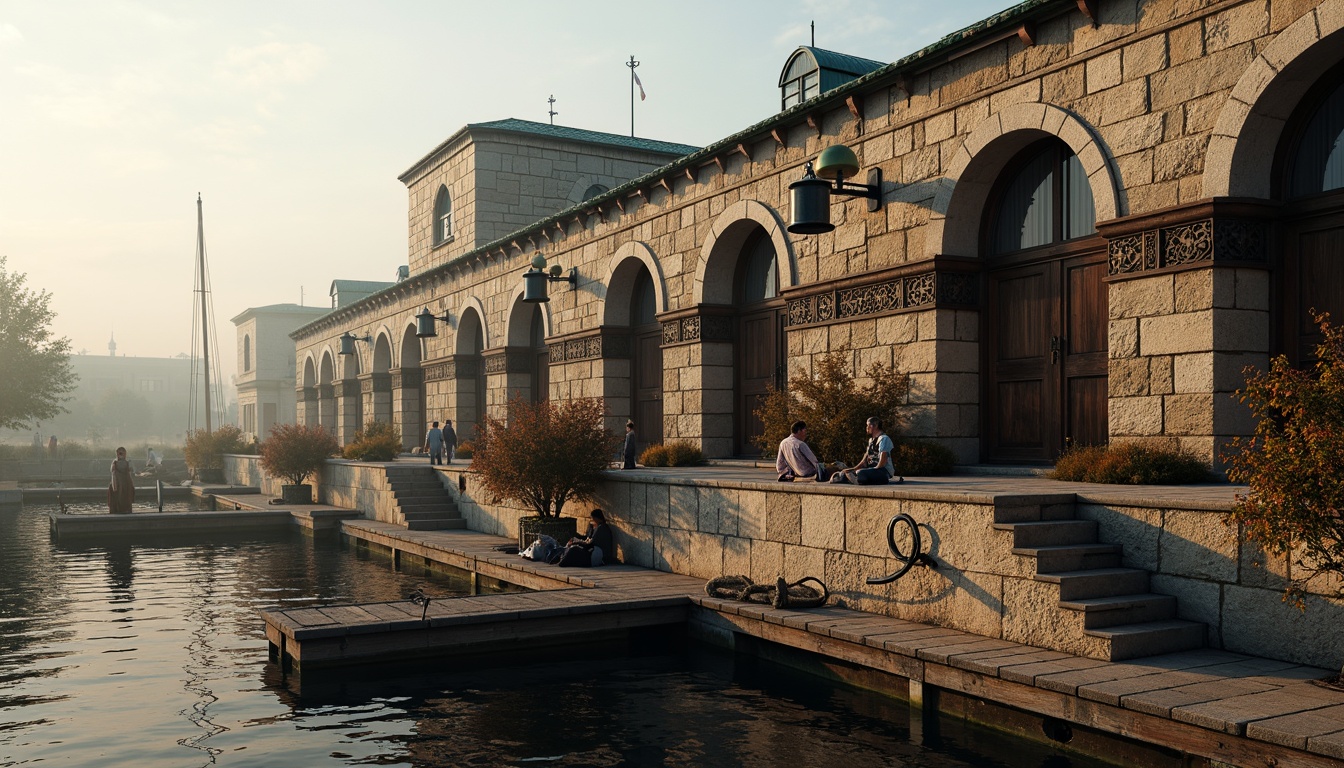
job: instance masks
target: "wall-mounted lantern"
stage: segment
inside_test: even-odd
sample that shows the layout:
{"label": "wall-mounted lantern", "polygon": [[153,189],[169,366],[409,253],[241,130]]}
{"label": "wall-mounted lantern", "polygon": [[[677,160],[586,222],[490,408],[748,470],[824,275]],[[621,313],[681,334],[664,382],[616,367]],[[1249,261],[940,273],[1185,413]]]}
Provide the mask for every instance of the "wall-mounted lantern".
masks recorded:
{"label": "wall-mounted lantern", "polygon": [[577,284],[577,268],[571,268],[568,275],[562,276],[564,269],[559,265],[551,265],[548,273],[546,258],[538,252],[531,261],[531,268],[523,274],[524,288],[523,302],[536,303],[548,302],[547,282],[568,282],[573,289]]}
{"label": "wall-mounted lantern", "polygon": [[450,323],[450,314],[445,310],[443,316],[436,316],[427,308],[425,308],[415,316],[416,322],[416,337],[421,338],[436,337],[435,321],[446,323]]}
{"label": "wall-mounted lantern", "polygon": [[344,356],[355,355],[355,342],[358,341],[371,344],[372,340],[370,336],[355,336],[348,331],[339,337],[339,355]]}
{"label": "wall-mounted lantern", "polygon": [[880,167],[868,170],[868,184],[845,182],[844,178],[856,175],[859,170],[857,157],[851,149],[841,143],[827,148],[817,158],[815,169],[811,160],[807,162],[803,179],[790,184],[791,202],[791,221],[786,230],[795,234],[819,234],[832,231],[835,227],[830,222],[830,196],[837,195],[868,198],[868,211],[875,212],[882,206],[882,173]]}

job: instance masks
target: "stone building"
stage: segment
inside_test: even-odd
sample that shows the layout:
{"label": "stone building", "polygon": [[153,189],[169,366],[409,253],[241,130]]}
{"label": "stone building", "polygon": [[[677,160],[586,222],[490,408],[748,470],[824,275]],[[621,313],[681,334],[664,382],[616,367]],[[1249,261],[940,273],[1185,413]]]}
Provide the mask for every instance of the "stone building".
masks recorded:
{"label": "stone building", "polygon": [[[1280,352],[1305,361],[1314,339],[1309,309],[1344,310],[1344,0],[1030,0],[827,91],[790,100],[783,88],[807,82],[806,57],[791,56],[780,81],[783,112],[705,147],[662,156],[632,146],[623,166],[609,144],[589,157],[545,146],[550,137],[507,121],[468,126],[408,170],[410,278],[302,327],[293,334],[302,361],[340,374],[335,408],[402,422],[407,434],[419,434],[423,412],[473,425],[482,409],[500,414],[508,397],[604,396],[614,424],[635,415],[646,439],[691,439],[712,456],[752,454],[753,407],[766,388],[810,369],[819,354],[845,349],[859,375],[873,363],[893,363],[912,378],[905,433],[939,440],[966,462],[1049,463],[1065,444],[1154,437],[1215,460],[1220,443],[1249,430],[1248,412],[1231,398],[1244,369]],[[824,147],[850,146],[863,170],[881,170],[880,201],[831,197],[831,233],[791,235],[789,187]],[[548,304],[523,303],[522,273],[536,253],[578,275],[576,285],[551,284]],[[433,338],[416,338],[414,316],[425,308],[448,321]],[[336,367],[341,334],[369,339]]]}
{"label": "stone building", "polygon": [[276,304],[246,309],[231,320],[236,328],[238,417],[239,427],[248,435],[264,439],[274,425],[296,422],[296,363],[295,350],[289,335],[294,329],[331,311],[322,307],[309,307],[292,304]]}

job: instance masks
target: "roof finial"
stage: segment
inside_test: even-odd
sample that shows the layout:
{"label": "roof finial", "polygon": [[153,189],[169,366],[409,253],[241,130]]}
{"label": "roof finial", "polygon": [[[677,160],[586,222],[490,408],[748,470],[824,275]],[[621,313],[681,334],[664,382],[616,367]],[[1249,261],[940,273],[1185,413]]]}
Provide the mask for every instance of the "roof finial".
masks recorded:
{"label": "roof finial", "polygon": [[814,20],[810,22],[811,34],[811,47],[815,47],[815,22]]}
{"label": "roof finial", "polygon": [[552,93],[547,100],[549,107],[548,114],[550,117],[550,124],[554,126],[554,117],[559,113],[553,109],[553,106],[556,101]]}

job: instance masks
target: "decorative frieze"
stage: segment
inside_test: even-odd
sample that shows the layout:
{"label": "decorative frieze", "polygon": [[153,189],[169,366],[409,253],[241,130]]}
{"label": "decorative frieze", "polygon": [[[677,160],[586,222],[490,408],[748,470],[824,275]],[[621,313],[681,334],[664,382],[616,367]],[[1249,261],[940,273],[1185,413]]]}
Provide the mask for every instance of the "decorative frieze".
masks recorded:
{"label": "decorative frieze", "polygon": [[486,374],[527,373],[531,372],[538,351],[522,348],[506,347],[498,350],[490,350],[482,354],[482,359]]}
{"label": "decorative frieze", "polygon": [[363,374],[358,377],[361,392],[366,393],[390,391],[391,385],[391,375],[387,372]]}
{"label": "decorative frieze", "polygon": [[427,382],[460,379],[467,379],[475,377],[480,367],[480,358],[474,355],[457,355],[422,365],[423,379]]}
{"label": "decorative frieze", "polygon": [[559,340],[548,345],[551,364],[558,364],[571,361],[607,358],[627,358],[631,356],[631,341],[628,331],[615,329],[605,329],[587,336]]}
{"label": "decorative frieze", "polygon": [[1208,217],[1192,221],[1157,227],[1112,238],[1108,244],[1108,271],[1111,276],[1219,262],[1264,262],[1267,258],[1267,222],[1252,219]]}
{"label": "decorative frieze", "polygon": [[787,307],[787,322],[790,327],[872,316],[906,310],[926,308],[941,304],[973,306],[978,303],[979,281],[975,273],[930,271],[919,274],[907,275],[869,284],[836,288],[789,299]]}
{"label": "decorative frieze", "polygon": [[334,393],[337,398],[345,398],[359,396],[361,389],[359,380],[353,379],[344,379],[334,382]]}
{"label": "decorative frieze", "polygon": [[416,367],[414,368],[401,368],[390,370],[390,383],[392,389],[414,388],[418,388],[421,384],[423,380],[423,373],[421,368]]}
{"label": "decorative frieze", "polygon": [[720,314],[699,314],[665,321],[662,325],[663,346],[684,343],[731,341],[733,336],[733,319],[730,315]]}

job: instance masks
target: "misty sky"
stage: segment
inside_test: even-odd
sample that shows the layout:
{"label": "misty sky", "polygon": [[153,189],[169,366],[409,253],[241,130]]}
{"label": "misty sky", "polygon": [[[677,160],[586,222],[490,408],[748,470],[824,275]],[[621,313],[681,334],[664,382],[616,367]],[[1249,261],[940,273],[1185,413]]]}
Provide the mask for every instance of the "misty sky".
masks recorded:
{"label": "misty sky", "polygon": [[648,99],[637,106],[636,131],[641,136],[702,146],[778,112],[777,78],[789,52],[808,41],[808,21],[817,21],[817,46],[889,62],[1010,5],[982,0],[866,2],[862,0],[640,3],[580,2],[254,2],[200,3],[0,0],[0,253],[36,287],[52,292],[56,332],[92,354],[103,354],[114,328],[120,354],[165,357],[190,350],[197,193],[202,193],[225,382],[235,372],[234,329],[228,319],[248,307],[291,301],[326,307],[332,278],[391,280],[407,256],[406,191],[395,177],[464,124],[512,117],[546,121],[547,95],[555,94],[558,124],[619,133],[629,132],[629,55],[635,54]]}

